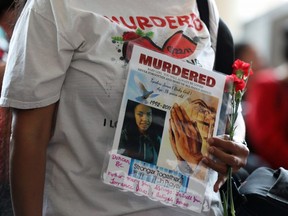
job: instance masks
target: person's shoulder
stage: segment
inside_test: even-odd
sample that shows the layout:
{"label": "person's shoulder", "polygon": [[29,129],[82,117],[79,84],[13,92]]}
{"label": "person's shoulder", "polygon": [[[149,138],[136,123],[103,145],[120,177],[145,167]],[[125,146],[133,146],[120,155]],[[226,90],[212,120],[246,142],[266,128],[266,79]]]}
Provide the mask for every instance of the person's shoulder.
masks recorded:
{"label": "person's shoulder", "polygon": [[70,8],[68,0],[30,0],[32,1],[27,1],[27,2],[24,9],[28,10],[32,10],[34,11],[43,17],[48,18],[54,14],[60,14],[64,15],[68,10]]}
{"label": "person's shoulder", "polygon": [[268,68],[258,71],[257,72],[257,73],[250,77],[252,83],[256,85],[257,84],[264,84],[273,83],[277,80],[276,75],[276,69],[272,68]]}

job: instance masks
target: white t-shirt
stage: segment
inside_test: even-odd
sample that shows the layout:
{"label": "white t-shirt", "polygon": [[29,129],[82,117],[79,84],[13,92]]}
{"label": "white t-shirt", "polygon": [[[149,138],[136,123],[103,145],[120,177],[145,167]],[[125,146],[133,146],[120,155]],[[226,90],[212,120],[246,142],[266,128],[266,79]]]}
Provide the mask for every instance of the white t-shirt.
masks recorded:
{"label": "white t-shirt", "polygon": [[[123,42],[135,34],[149,37],[152,41],[150,45],[164,53],[201,66],[208,69],[212,69],[214,63],[215,45],[218,23],[218,15],[214,0],[209,0],[210,20],[210,34],[205,25],[199,18],[199,14],[195,0],[161,0],[157,1],[147,0],[104,0],[29,0],[15,28],[11,42],[0,104],[4,106],[26,109],[43,107],[59,101],[55,132],[48,146],[44,204],[44,216],[76,216],[80,215],[89,216],[129,215],[133,216],[148,215],[199,215],[192,212],[179,212],[174,208],[170,209],[157,202],[151,201],[142,197],[138,197],[131,193],[125,193],[105,184],[101,180],[101,172],[106,154],[111,146],[117,122],[119,110],[127,74],[127,64],[123,59]],[[221,215],[222,209],[219,196],[210,188],[206,195],[212,200],[212,208],[203,215]],[[182,32],[183,36],[176,40],[173,34]],[[210,178],[214,184],[216,178]]]}

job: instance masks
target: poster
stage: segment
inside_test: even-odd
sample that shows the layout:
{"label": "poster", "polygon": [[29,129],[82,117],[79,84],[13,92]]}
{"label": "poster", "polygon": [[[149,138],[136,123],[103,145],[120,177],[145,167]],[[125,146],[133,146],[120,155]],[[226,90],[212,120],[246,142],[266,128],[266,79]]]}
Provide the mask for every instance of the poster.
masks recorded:
{"label": "poster", "polygon": [[218,129],[225,83],[225,75],[213,72],[144,48],[134,46],[129,65],[129,71],[123,97],[116,131],[112,148],[109,154],[109,161],[103,175],[103,182],[123,190],[132,192],[138,195],[142,195],[171,206],[175,206],[197,212],[201,212],[204,201],[204,195],[209,177],[207,168],[201,164],[201,159],[208,154],[207,149],[208,145],[207,138],[216,135]]}

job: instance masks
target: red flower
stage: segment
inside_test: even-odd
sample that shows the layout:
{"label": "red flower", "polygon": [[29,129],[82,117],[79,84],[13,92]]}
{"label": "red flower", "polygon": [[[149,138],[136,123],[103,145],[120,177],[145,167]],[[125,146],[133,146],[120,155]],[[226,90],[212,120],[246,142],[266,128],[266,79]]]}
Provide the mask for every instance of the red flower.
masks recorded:
{"label": "red flower", "polygon": [[244,76],[244,78],[248,77],[248,76],[253,74],[253,72],[249,63],[244,62],[238,59],[233,63],[232,68],[233,66],[233,74],[236,74],[239,78],[240,76],[240,78]]}
{"label": "red flower", "polygon": [[[233,74],[226,76],[225,91],[229,93],[231,97],[231,112],[228,116],[229,122],[227,129],[228,135],[229,133],[230,140],[233,140],[235,134],[235,130],[237,126],[236,123],[238,112],[239,106],[241,103],[242,98],[245,92],[245,88],[248,81],[249,76],[253,74],[250,64],[249,64],[238,59],[232,64],[233,70]],[[223,201],[224,215],[231,215],[235,216],[235,211],[234,207],[233,194],[231,178],[232,178],[232,167],[229,166],[228,169],[227,179],[228,182],[227,187],[227,191],[223,196]],[[231,206],[230,211],[228,208],[228,203]],[[228,214],[228,210],[229,212],[232,214]]]}
{"label": "red flower", "polygon": [[235,91],[235,92],[244,90],[246,85],[246,84],[245,80],[240,78],[235,74],[231,74],[231,75],[226,76],[226,81],[225,92],[232,92],[233,90],[233,86]]}
{"label": "red flower", "polygon": [[245,79],[242,79],[237,76],[233,74],[234,76],[234,82],[235,90],[236,92],[241,91],[245,89],[246,83],[244,80]]}
{"label": "red flower", "polygon": [[142,37],[134,32],[124,32],[123,35],[123,40],[125,41],[134,40],[140,37]]}

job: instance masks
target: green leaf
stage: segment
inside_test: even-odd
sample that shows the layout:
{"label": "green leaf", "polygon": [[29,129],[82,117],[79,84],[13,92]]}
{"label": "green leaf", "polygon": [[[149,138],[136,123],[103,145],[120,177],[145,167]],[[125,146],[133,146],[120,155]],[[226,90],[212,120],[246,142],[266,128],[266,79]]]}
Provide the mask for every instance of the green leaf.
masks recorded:
{"label": "green leaf", "polygon": [[241,101],[243,95],[242,91],[237,91],[235,97],[236,102],[237,101]]}
{"label": "green leaf", "polygon": [[154,32],[150,31],[146,33],[146,36],[150,38],[152,38],[154,36]]}
{"label": "green leaf", "polygon": [[236,71],[236,76],[241,79],[242,79],[242,78],[244,74],[243,70],[240,69]]}
{"label": "green leaf", "polygon": [[136,31],[136,34],[142,37],[146,35],[145,34],[142,30],[138,28]]}
{"label": "green leaf", "polygon": [[117,41],[123,41],[123,38],[120,36],[114,36],[113,35],[112,40]]}

